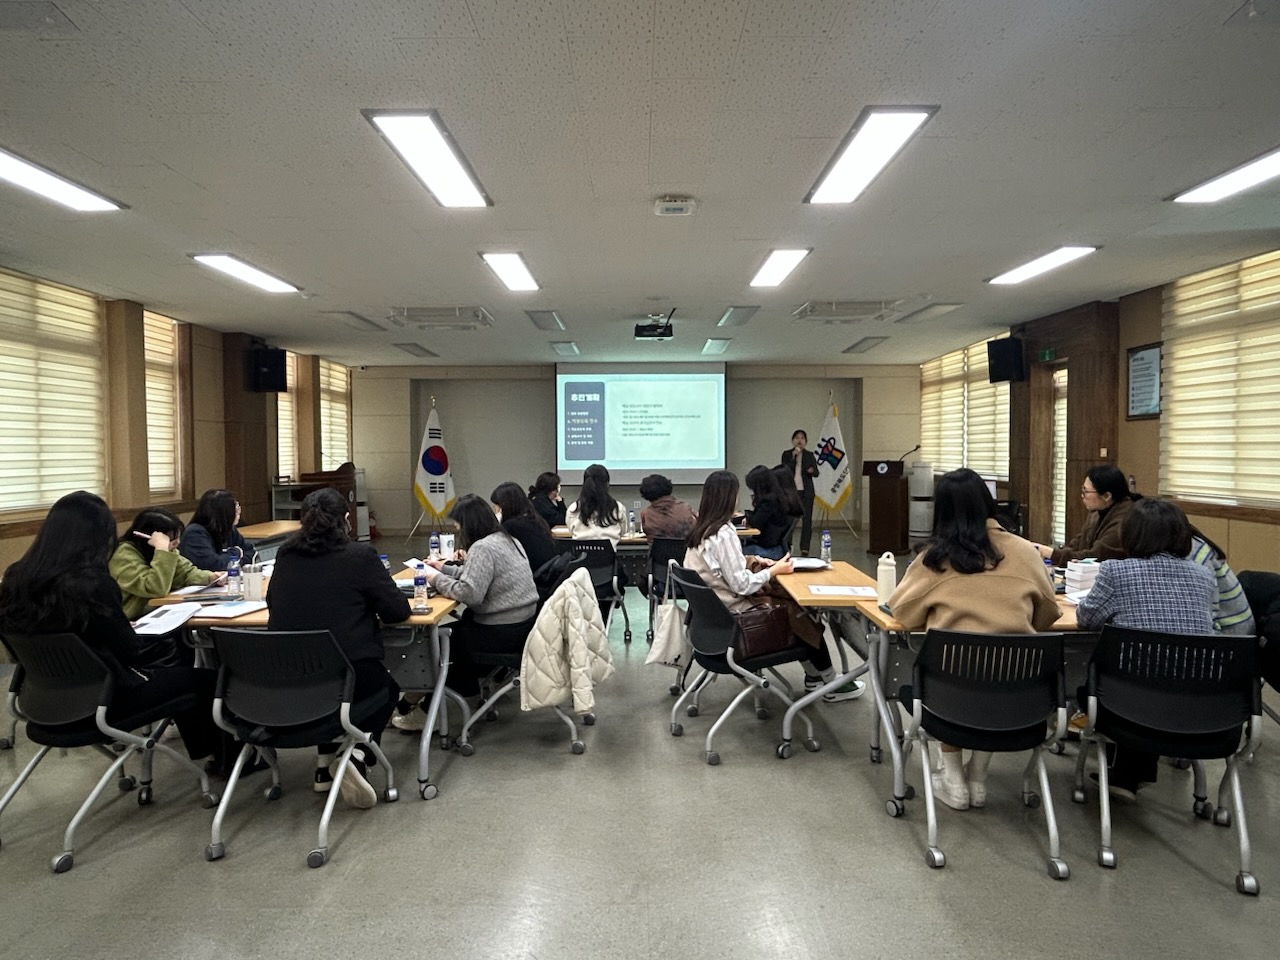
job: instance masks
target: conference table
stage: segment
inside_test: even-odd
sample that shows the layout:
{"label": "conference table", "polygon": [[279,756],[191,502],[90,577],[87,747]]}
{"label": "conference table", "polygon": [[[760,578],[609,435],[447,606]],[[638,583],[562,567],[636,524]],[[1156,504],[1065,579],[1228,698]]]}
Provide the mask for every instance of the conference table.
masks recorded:
{"label": "conference table", "polygon": [[288,537],[300,529],[300,522],[296,520],[274,520],[261,523],[246,525],[238,528],[239,533],[253,544],[257,561],[264,562],[274,559],[279,548]]}
{"label": "conference table", "polygon": [[[421,799],[428,800],[438,796],[438,787],[430,781],[430,748],[434,732],[447,740],[447,718],[442,714],[443,699],[447,694],[461,707],[464,726],[471,712],[465,700],[446,686],[450,660],[450,639],[448,630],[441,633],[439,625],[460,606],[457,601],[441,596],[429,597],[427,612],[414,612],[406,621],[384,627],[385,664],[403,689],[430,691],[431,697],[419,744],[418,771],[418,791]],[[270,612],[264,608],[233,617],[216,617],[198,612],[184,623],[189,643],[200,653],[207,653],[211,647],[211,641],[199,632],[211,628],[266,630]],[[151,602],[155,606],[188,601],[190,596],[171,595]],[[409,628],[407,640],[399,641],[397,628]],[[429,654],[424,659],[420,648],[426,644]]]}
{"label": "conference table", "polygon": [[[886,734],[893,764],[893,795],[885,807],[891,816],[902,816],[905,801],[915,794],[905,781],[905,757],[900,715],[890,702],[889,692],[909,682],[920,635],[913,647],[911,630],[879,606],[875,593],[876,579],[844,561],[835,561],[826,569],[779,576],[776,581],[800,607],[850,615],[862,625],[867,643],[866,651],[859,651],[841,629],[832,631],[838,642],[844,641],[864,658],[864,662],[794,702],[783,717],[783,742],[789,742],[794,715],[826,694],[863,675],[868,675],[876,708],[870,736],[870,761],[882,763],[881,730]],[[1054,632],[1077,633],[1076,606],[1058,597],[1059,617],[1052,628]],[[1068,660],[1081,670],[1096,640],[1096,635],[1079,634],[1079,643],[1068,644]]]}

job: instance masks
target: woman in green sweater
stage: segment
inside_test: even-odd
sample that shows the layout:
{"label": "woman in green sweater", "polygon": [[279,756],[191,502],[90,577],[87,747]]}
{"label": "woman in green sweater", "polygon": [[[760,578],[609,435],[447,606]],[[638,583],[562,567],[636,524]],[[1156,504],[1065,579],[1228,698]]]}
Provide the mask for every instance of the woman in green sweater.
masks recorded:
{"label": "woman in green sweater", "polygon": [[120,587],[125,615],[134,621],[145,612],[150,600],[163,597],[182,587],[215,583],[226,575],[199,569],[177,552],[184,526],[179,518],[167,510],[153,507],[143,510],[120,538],[109,563],[110,574]]}

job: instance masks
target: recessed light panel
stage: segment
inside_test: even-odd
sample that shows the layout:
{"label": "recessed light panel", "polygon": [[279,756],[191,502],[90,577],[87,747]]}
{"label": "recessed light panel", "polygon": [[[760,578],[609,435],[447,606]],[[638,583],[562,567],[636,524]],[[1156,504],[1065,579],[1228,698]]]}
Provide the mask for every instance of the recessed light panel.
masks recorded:
{"label": "recessed light panel", "polygon": [[858,354],[867,352],[890,338],[883,336],[872,336],[870,337],[865,337],[856,342],[841,352],[845,354]]}
{"label": "recessed light panel", "polygon": [[395,343],[394,346],[416,357],[423,358],[435,358],[440,355],[416,343],[409,342],[407,343]]}
{"label": "recessed light panel", "polygon": [[224,254],[198,254],[191,257],[198,262],[268,292],[275,293],[293,293],[300,292],[298,288],[235,257]]}
{"label": "recessed light panel", "polygon": [[906,324],[915,324],[934,320],[963,306],[963,304],[955,303],[933,303],[900,318],[894,322]]}
{"label": "recessed light panel", "polygon": [[733,326],[744,326],[760,308],[757,304],[750,306],[729,306],[717,323],[718,327]]}
{"label": "recessed light panel", "polygon": [[96,212],[121,210],[123,206],[94,193],[50,171],[36,165],[0,148],[0,179],[70,208],[80,212]]}
{"label": "recessed light panel", "polygon": [[732,339],[714,338],[707,339],[701,352],[704,355],[708,355],[723,354]]}
{"label": "recessed light panel", "polygon": [[384,137],[402,160],[443,207],[473,208],[489,206],[491,202],[484,192],[461,151],[434,109],[422,111],[364,111],[364,115]]}
{"label": "recessed light panel", "polygon": [[575,341],[561,341],[559,342],[551,342],[551,345],[556,354],[563,356],[575,356],[580,354],[580,350]]}
{"label": "recessed light panel", "polygon": [[539,287],[519,253],[481,253],[481,256],[508,289],[515,292],[537,291]]}
{"label": "recessed light panel", "polygon": [[1011,285],[1021,283],[1094,252],[1098,248],[1090,246],[1065,246],[993,278],[988,282],[994,285]]}
{"label": "recessed light panel", "polygon": [[852,202],[861,194],[922,126],[937,112],[937,107],[904,108],[900,107],[873,107],[865,109],[804,202],[819,204]]}
{"label": "recessed light panel", "polygon": [[1219,176],[1174,197],[1174,202],[1187,203],[1212,203],[1244,191],[1280,175],[1280,148]]}
{"label": "recessed light panel", "polygon": [[811,251],[807,249],[774,249],[750,283],[751,287],[778,287]]}
{"label": "recessed light panel", "polygon": [[526,310],[526,314],[536,328],[546,331],[564,331],[566,327],[563,321],[555,310]]}

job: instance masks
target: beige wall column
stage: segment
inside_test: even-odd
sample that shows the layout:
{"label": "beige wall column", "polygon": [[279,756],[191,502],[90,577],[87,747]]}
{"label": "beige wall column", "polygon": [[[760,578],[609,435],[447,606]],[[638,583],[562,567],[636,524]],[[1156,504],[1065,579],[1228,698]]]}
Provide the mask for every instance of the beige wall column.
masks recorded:
{"label": "beige wall column", "polygon": [[108,454],[109,502],[115,507],[138,507],[150,501],[147,441],[143,307],[140,303],[124,300],[111,300],[104,303],[106,338],[106,372],[111,388],[109,414],[111,418],[110,441]]}

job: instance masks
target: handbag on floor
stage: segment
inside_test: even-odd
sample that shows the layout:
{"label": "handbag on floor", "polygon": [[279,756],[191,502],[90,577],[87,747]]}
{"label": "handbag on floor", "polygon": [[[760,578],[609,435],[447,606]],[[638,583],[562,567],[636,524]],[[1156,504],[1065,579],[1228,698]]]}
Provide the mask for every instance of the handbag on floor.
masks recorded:
{"label": "handbag on floor", "polygon": [[650,665],[655,663],[678,668],[688,664],[691,654],[691,646],[685,634],[685,613],[675,601],[673,594],[674,577],[668,575],[661,604],[655,609],[654,638],[645,663]]}

